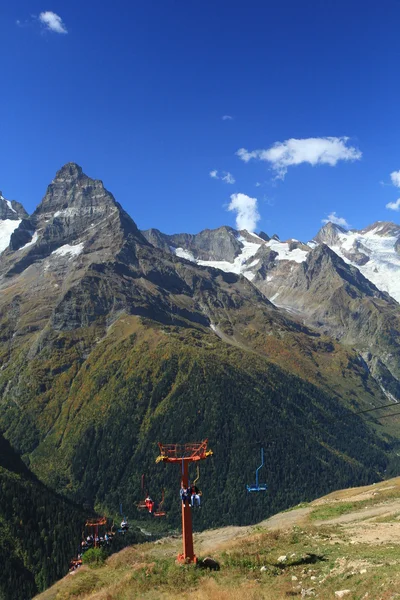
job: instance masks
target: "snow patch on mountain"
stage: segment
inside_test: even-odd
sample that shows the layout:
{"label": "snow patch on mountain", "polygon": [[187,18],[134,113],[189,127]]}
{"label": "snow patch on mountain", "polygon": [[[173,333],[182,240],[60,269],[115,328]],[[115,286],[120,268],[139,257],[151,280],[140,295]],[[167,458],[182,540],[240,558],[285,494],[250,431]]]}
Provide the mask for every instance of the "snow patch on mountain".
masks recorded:
{"label": "snow patch on mountain", "polygon": [[9,245],[11,236],[14,231],[20,224],[21,220],[16,220],[6,219],[0,221],[0,253],[4,251]]}
{"label": "snow patch on mountain", "polygon": [[36,243],[38,238],[38,233],[36,230],[33,234],[31,241],[30,241],[20,248],[19,250],[23,250],[32,245]]}
{"label": "snow patch on mountain", "polygon": [[6,203],[8,207],[12,212],[16,213],[15,209],[12,206],[11,201],[7,200],[2,196],[0,196],[0,199],[5,200]]}
{"label": "snow patch on mountain", "polygon": [[[346,263],[357,267],[363,275],[373,283],[380,290],[388,293],[396,300],[400,303],[400,255],[396,252],[395,245],[399,236],[387,235],[381,235],[382,228],[378,225],[374,229],[367,231],[350,231],[343,233],[338,231],[338,243],[333,245],[328,244],[331,249],[343,259]],[[356,251],[368,257],[367,262],[363,265],[351,260],[351,251]]]}
{"label": "snow patch on mountain", "polygon": [[308,253],[307,251],[297,248],[290,250],[289,243],[285,242],[282,242],[272,239],[265,245],[271,248],[275,252],[277,252],[278,256],[275,260],[287,260],[294,261],[298,263],[304,262],[306,260]]}
{"label": "snow patch on mountain", "polygon": [[244,264],[256,254],[259,249],[261,244],[247,241],[243,236],[239,236],[238,239],[242,245],[242,251],[235,259],[233,263],[226,261],[209,261],[199,260],[196,262],[200,265],[218,268],[226,272],[232,272],[238,274],[244,274],[248,269],[248,265]]}
{"label": "snow patch on mountain", "polygon": [[175,253],[175,255],[181,258],[183,258],[192,262],[196,262],[195,258],[191,252],[180,247],[178,248],[170,247],[171,251]]}
{"label": "snow patch on mountain", "polygon": [[83,252],[84,246],[83,242],[80,243],[75,245],[66,244],[60,247],[51,253],[53,255],[64,256],[68,255],[73,256],[77,256]]}

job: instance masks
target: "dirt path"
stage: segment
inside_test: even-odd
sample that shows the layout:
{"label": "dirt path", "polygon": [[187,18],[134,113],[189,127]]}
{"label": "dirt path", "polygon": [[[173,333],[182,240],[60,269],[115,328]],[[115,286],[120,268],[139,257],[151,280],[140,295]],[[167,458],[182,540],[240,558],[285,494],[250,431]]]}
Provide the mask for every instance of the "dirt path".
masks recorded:
{"label": "dirt path", "polygon": [[[195,545],[197,554],[203,554],[210,553],[217,550],[221,550],[225,545],[229,545],[234,540],[247,536],[255,531],[255,526],[231,526],[220,529],[208,530],[195,535]],[[257,529],[261,528],[269,530],[283,530],[290,529],[295,525],[302,525],[313,508],[306,507],[293,510],[275,515],[263,521],[257,525]]]}
{"label": "dirt path", "polygon": [[268,519],[261,522],[258,526],[264,527],[270,530],[282,530],[291,529],[295,525],[302,525],[305,521],[307,516],[312,512],[313,508],[311,507],[305,507],[291,510],[286,512],[276,514]]}
{"label": "dirt path", "polygon": [[[380,523],[374,519],[385,517],[392,517],[400,512],[400,498],[396,500],[375,506],[365,508],[327,520],[318,521],[313,523],[315,527],[341,525],[349,536],[349,541],[354,543],[368,543],[375,544],[392,542],[400,545],[400,522]],[[233,526],[214,530],[208,530],[195,535],[195,545],[197,553],[203,555],[222,549],[233,541],[254,533],[255,529],[253,526],[236,527]],[[308,517],[315,507],[321,504],[320,502],[311,506],[277,514],[263,521],[257,525],[257,529],[262,528],[268,530],[285,530],[290,529],[295,525],[299,526],[310,525]]]}
{"label": "dirt path", "polygon": [[364,508],[358,511],[354,511],[334,518],[316,523],[318,525],[328,525],[345,524],[357,521],[364,520],[381,516],[389,516],[400,512],[400,499],[395,500],[395,501],[371,507]]}

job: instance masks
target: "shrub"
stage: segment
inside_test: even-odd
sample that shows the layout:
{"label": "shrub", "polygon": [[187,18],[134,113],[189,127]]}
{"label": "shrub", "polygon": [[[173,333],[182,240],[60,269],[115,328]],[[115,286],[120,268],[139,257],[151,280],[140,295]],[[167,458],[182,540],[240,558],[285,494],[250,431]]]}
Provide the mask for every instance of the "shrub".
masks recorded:
{"label": "shrub", "polygon": [[104,563],[107,556],[104,550],[100,548],[91,548],[85,552],[82,558],[82,563],[88,565],[93,568],[101,566]]}

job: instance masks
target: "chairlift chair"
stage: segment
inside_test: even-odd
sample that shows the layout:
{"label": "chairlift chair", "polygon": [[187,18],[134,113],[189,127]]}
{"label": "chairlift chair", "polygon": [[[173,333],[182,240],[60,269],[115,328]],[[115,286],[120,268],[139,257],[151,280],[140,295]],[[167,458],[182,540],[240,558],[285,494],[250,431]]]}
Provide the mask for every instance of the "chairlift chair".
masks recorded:
{"label": "chairlift chair", "polygon": [[137,504],[137,509],[140,510],[146,510],[147,508],[146,502],[145,499],[148,495],[147,490],[145,493],[145,476],[146,475],[142,474],[141,481],[141,488],[142,498]]}
{"label": "chairlift chair", "polygon": [[164,488],[162,491],[162,498],[158,506],[157,510],[152,513],[154,517],[164,517],[166,516],[166,512],[167,511],[163,510],[164,498]]}
{"label": "chairlift chair", "polygon": [[259,473],[260,469],[264,466],[264,451],[262,447],[261,450],[261,464],[256,470],[256,480],[255,485],[247,485],[246,487],[248,492],[257,492],[266,491],[267,489],[267,484],[265,483],[259,483]]}

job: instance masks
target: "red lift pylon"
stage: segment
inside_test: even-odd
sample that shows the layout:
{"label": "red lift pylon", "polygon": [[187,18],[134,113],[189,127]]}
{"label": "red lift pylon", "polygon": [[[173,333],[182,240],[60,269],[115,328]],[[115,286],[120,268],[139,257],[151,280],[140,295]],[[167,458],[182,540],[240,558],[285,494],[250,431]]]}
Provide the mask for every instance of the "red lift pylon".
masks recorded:
{"label": "red lift pylon", "polygon": [[[160,456],[156,458],[156,462],[179,463],[181,466],[181,485],[186,489],[189,484],[189,478],[188,471],[189,463],[205,459],[213,455],[212,451],[207,449],[207,439],[200,443],[178,444],[166,444],[158,443],[160,450]],[[182,529],[183,553],[178,555],[178,562],[185,563],[197,563],[197,558],[194,553],[192,527],[192,511],[187,503],[182,503]]]}
{"label": "red lift pylon", "polygon": [[94,532],[94,536],[92,535],[94,543],[95,544],[93,544],[95,548],[100,546],[99,529],[99,527],[103,527],[107,525],[107,518],[105,517],[100,517],[100,518],[88,520],[85,524],[85,527],[89,529],[91,531],[93,528]]}

